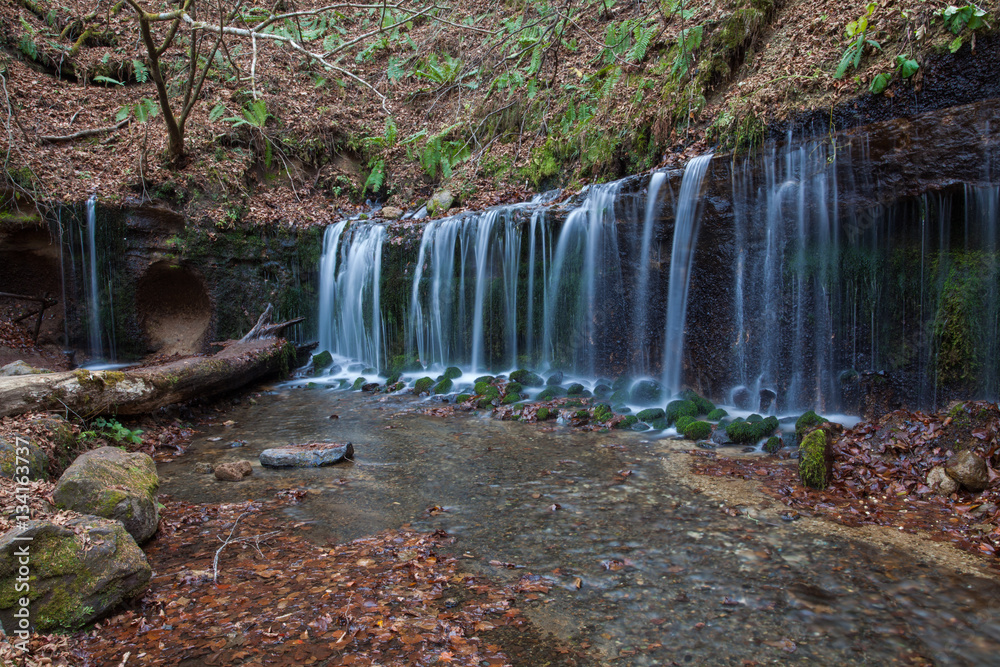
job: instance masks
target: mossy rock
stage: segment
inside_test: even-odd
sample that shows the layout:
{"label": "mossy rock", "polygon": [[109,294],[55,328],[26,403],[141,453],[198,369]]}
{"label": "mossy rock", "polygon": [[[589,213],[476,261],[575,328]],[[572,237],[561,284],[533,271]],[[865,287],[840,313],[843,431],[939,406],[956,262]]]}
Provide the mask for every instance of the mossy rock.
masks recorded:
{"label": "mossy rock", "polygon": [[608,421],[614,417],[614,413],[610,406],[604,403],[599,403],[593,407],[593,420],[596,422],[604,422]]}
{"label": "mossy rock", "polygon": [[712,425],[705,421],[692,421],[684,427],[682,432],[685,438],[691,440],[703,440],[709,437],[712,432]]}
{"label": "mossy rock", "polygon": [[490,381],[481,380],[477,380],[474,385],[474,392],[478,395],[484,395],[492,385],[491,385]]}
{"label": "mossy rock", "polygon": [[771,454],[776,454],[784,445],[781,435],[771,435],[766,442],[763,448],[766,453]]}
{"label": "mossy rock", "polygon": [[516,403],[521,400],[519,394],[513,393],[515,394],[509,394],[505,395],[502,401],[502,405],[508,405]]}
{"label": "mossy rock", "polygon": [[333,365],[334,361],[332,355],[329,351],[324,351],[320,353],[312,356],[312,366],[317,371],[325,369]]}
{"label": "mossy rock", "polygon": [[756,443],[759,438],[757,436],[758,430],[755,425],[746,421],[735,421],[725,426],[725,432],[730,441],[736,443],[749,444]]}
{"label": "mossy rock", "polygon": [[557,411],[551,409],[547,407],[540,407],[536,413],[536,417],[538,421],[544,421],[550,418],[557,416]]}
{"label": "mossy rock", "polygon": [[753,423],[762,422],[764,418],[760,414],[754,413],[746,418],[745,422]]}
{"label": "mossy rock", "polygon": [[545,385],[544,381],[540,376],[529,370],[523,369],[519,369],[511,373],[509,377],[511,381],[517,382],[526,387],[540,387]]}
{"label": "mossy rock", "polygon": [[535,399],[539,401],[545,401],[566,396],[566,390],[563,388],[556,385],[550,385],[541,391]]}
{"label": "mossy rock", "polygon": [[366,383],[365,377],[357,377],[352,386],[352,390],[361,390]]}
{"label": "mossy rock", "polygon": [[51,448],[49,452],[50,470],[60,474],[71,464],[78,454],[81,447],[72,425],[65,419],[57,415],[45,415],[31,420],[32,425],[41,428],[45,433],[41,437],[51,443]]}
{"label": "mossy rock", "polygon": [[608,400],[612,405],[623,404],[627,403],[630,399],[630,393],[626,390],[620,389],[612,392],[608,398]]}
{"label": "mossy rock", "polygon": [[659,403],[663,400],[663,390],[660,384],[651,380],[642,380],[634,384],[631,390],[631,402],[643,405]]}
{"label": "mossy rock", "polygon": [[490,384],[494,382],[496,378],[490,375],[485,375],[483,376],[477,377],[474,381],[475,384],[483,383]]}
{"label": "mossy rock", "polygon": [[631,429],[631,427],[639,422],[638,418],[634,415],[627,415],[620,421],[616,422],[613,426],[613,428],[618,429]]}
{"label": "mossy rock", "polygon": [[520,395],[523,391],[523,387],[520,383],[514,382],[508,382],[504,390],[505,394],[515,394]]}
{"label": "mossy rock", "polygon": [[612,383],[611,387],[613,391],[628,390],[631,384],[631,378],[627,376],[620,376]]}
{"label": "mossy rock", "polygon": [[433,379],[429,377],[423,377],[416,381],[413,388],[413,393],[419,395],[427,392],[431,390],[435,383]]}
{"label": "mossy rock", "polygon": [[385,385],[389,386],[394,385],[400,381],[401,373],[397,372],[393,372],[387,377]]}
{"label": "mossy rock", "polygon": [[434,386],[433,392],[437,395],[446,394],[451,392],[453,387],[453,383],[452,379],[448,378],[444,378]]}
{"label": "mossy rock", "polygon": [[606,384],[597,384],[593,390],[593,395],[599,399],[603,399],[609,397],[613,392],[612,388]]}
{"label": "mossy rock", "polygon": [[[36,630],[43,632],[54,630],[74,631],[83,627],[104,615],[127,599],[137,596],[145,589],[151,576],[151,569],[142,551],[120,522],[92,516],[72,518],[64,527],[45,521],[32,521],[0,537],[0,621],[9,636],[18,625],[13,615],[19,608],[20,597],[28,597],[30,618]],[[30,544],[30,590],[20,592],[17,587],[20,563],[19,550]]]}
{"label": "mossy rock", "polygon": [[445,378],[451,380],[458,378],[463,374],[460,368],[452,366],[445,369],[443,376]]}
{"label": "mossy rock", "polygon": [[660,419],[665,418],[665,411],[660,408],[649,408],[639,411],[636,416],[641,421],[648,423]]}
{"label": "mossy rock", "polygon": [[823,429],[815,429],[804,436],[799,447],[799,475],[801,483],[806,487],[821,490],[827,487],[831,478],[832,454],[826,433]]}
{"label": "mossy rock", "polygon": [[649,422],[650,427],[657,430],[664,430],[669,428],[669,424],[665,418],[660,418]]}
{"label": "mossy rock", "polygon": [[707,419],[710,421],[719,421],[728,416],[727,411],[721,408],[716,408],[708,413],[707,414]]}
{"label": "mossy rock", "polygon": [[814,411],[810,410],[802,415],[797,419],[795,424],[796,442],[800,444],[806,434],[810,429],[828,421],[823,417],[817,415]]}
{"label": "mossy rock", "polygon": [[665,412],[665,417],[670,424],[674,424],[680,416],[685,416],[696,417],[698,414],[698,408],[692,401],[686,400],[674,400],[667,404]]}
{"label": "mossy rock", "polygon": [[[44,480],[48,478],[47,471],[49,460],[47,453],[33,443],[23,440],[19,442],[0,439],[0,476],[11,479],[25,475],[31,480]],[[18,462],[18,447],[22,448],[20,459]],[[26,469],[18,471],[18,466]]]}
{"label": "mossy rock", "polygon": [[715,406],[712,402],[698,394],[694,390],[687,389],[682,392],[680,396],[681,400],[688,400],[694,403],[698,410],[698,415],[707,415],[715,409]]}
{"label": "mossy rock", "polygon": [[650,430],[651,427],[646,423],[641,421],[637,421],[636,423],[632,424],[629,428],[629,430],[636,431],[643,431]]}
{"label": "mossy rock", "polygon": [[679,433],[683,433],[684,429],[693,422],[697,420],[697,418],[689,415],[683,415],[677,419],[674,425],[676,429]]}
{"label": "mossy rock", "polygon": [[632,411],[630,407],[624,404],[617,404],[612,406],[615,413],[620,414],[630,414]]}
{"label": "mossy rock", "polygon": [[456,403],[463,403],[473,397],[469,394],[463,393],[464,394],[459,394],[455,399]]}
{"label": "mossy rock", "polygon": [[159,520],[156,492],[159,485],[155,463],[151,457],[142,453],[129,453],[116,447],[102,447],[83,454],[62,474],[52,494],[55,504],[60,508],[120,521],[128,532],[140,544],[156,533]]}
{"label": "mossy rock", "polygon": [[584,395],[587,391],[585,387],[581,384],[577,383],[573,383],[567,387],[566,392],[568,396],[580,396]]}
{"label": "mossy rock", "polygon": [[563,382],[564,378],[564,374],[560,371],[556,371],[546,379],[546,385],[559,385]]}

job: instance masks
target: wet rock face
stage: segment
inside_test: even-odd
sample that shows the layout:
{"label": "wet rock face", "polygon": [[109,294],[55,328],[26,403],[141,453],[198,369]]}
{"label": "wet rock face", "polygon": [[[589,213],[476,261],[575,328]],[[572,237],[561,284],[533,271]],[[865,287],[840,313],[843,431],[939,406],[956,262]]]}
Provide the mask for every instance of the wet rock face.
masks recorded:
{"label": "wet rock face", "polygon": [[63,473],[53,493],[53,497],[58,507],[120,521],[131,536],[140,544],[151,537],[157,530],[159,518],[156,495],[159,484],[155,464],[150,456],[140,453],[128,453],[116,447],[104,447],[84,453]]}
{"label": "wet rock face", "polygon": [[286,467],[320,467],[334,464],[354,458],[354,449],[352,443],[337,443],[327,442],[292,445],[264,450],[259,457],[262,465],[269,467],[281,468]]}
{"label": "wet rock face", "polygon": [[971,451],[966,450],[957,453],[946,463],[945,470],[947,475],[964,488],[977,493],[985,490],[989,482],[989,476],[985,461]]}
{"label": "wet rock face", "polygon": [[[21,626],[14,614],[20,610],[20,598],[28,596],[30,619],[36,630],[75,630],[102,616],[123,601],[142,592],[150,579],[151,569],[142,551],[119,522],[92,516],[84,516],[71,520],[65,527],[46,521],[33,521],[0,537],[0,619],[5,633],[9,635]],[[25,544],[30,544],[30,590],[20,592],[16,587],[22,565],[20,551]]]}
{"label": "wet rock face", "polygon": [[215,466],[214,471],[215,478],[220,481],[240,481],[252,474],[252,465],[247,461],[236,461],[223,463]]}

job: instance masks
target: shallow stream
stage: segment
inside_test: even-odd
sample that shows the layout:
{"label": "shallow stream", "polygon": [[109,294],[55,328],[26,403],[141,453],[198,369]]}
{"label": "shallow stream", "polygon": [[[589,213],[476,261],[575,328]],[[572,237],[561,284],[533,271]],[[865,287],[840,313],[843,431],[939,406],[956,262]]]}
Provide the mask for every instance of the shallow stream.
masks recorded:
{"label": "shallow stream", "polygon": [[[529,572],[549,579],[552,589],[521,606],[538,627],[590,650],[601,663],[623,665],[780,663],[837,665],[902,664],[995,665],[1000,654],[1000,582],[920,562],[910,553],[806,529],[802,523],[731,516],[677,472],[688,456],[672,442],[629,432],[589,433],[563,427],[495,421],[479,415],[458,412],[442,419],[417,412],[433,405],[408,396],[375,397],[363,393],[285,387],[259,397],[256,405],[238,407],[202,432],[185,457],[160,466],[163,493],[192,502],[232,502],[269,496],[272,489],[308,488],[306,500],[288,510],[290,520],[311,522],[314,539],[344,541],[408,523],[421,530],[443,529],[457,538],[452,548],[468,569],[505,581]],[[268,446],[327,440],[353,442],[356,461],[322,469],[261,469],[256,456]],[[225,483],[195,471],[195,463],[250,459],[255,473],[245,482]]]}

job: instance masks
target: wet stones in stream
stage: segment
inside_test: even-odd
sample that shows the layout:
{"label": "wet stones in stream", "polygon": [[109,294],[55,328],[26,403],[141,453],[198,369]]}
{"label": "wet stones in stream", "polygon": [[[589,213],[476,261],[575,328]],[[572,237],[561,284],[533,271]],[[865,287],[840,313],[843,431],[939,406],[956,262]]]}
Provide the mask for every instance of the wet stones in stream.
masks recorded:
{"label": "wet stones in stream", "polygon": [[281,447],[267,449],[261,452],[259,458],[262,465],[274,468],[303,467],[319,467],[331,465],[347,460],[354,460],[354,449],[352,443],[319,442],[304,444],[291,444]]}

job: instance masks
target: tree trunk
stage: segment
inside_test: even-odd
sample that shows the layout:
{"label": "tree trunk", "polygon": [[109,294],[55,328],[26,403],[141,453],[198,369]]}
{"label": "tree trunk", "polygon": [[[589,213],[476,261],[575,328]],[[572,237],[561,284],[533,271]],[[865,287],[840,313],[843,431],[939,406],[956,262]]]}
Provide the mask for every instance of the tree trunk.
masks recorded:
{"label": "tree trunk", "polygon": [[0,417],[46,410],[70,410],[85,419],[100,415],[131,415],[148,413],[167,405],[197,398],[217,396],[268,376],[287,372],[295,360],[295,347],[282,339],[263,339],[230,344],[222,351],[209,357],[189,357],[161,365],[114,371],[77,371],[0,378]]}

